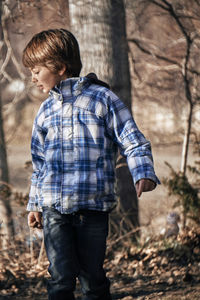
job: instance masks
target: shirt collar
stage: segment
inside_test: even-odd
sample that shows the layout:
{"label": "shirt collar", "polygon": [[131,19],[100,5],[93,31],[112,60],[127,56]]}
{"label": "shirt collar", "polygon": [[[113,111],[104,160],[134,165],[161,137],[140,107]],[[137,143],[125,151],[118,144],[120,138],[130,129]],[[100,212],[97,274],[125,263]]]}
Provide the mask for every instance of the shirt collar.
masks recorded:
{"label": "shirt collar", "polygon": [[73,77],[75,78],[70,78],[62,81],[52,89],[50,90],[49,94],[53,96],[56,100],[58,100],[62,101],[64,97],[66,99],[73,97],[71,96],[77,96],[81,93],[83,89],[89,85],[90,85],[90,82],[88,78],[86,77]]}

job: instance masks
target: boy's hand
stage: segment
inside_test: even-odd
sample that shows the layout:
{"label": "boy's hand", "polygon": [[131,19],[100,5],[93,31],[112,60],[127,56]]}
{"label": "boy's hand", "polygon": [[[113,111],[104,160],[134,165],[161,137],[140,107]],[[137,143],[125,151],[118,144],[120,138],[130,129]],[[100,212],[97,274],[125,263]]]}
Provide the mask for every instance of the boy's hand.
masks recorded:
{"label": "boy's hand", "polygon": [[153,191],[152,190],[156,188],[156,183],[153,181],[149,179],[142,179],[138,181],[135,186],[137,195],[139,198],[143,192]]}
{"label": "boy's hand", "polygon": [[40,212],[29,212],[28,217],[28,226],[31,228],[37,228],[41,229],[43,228],[42,221],[42,213]]}

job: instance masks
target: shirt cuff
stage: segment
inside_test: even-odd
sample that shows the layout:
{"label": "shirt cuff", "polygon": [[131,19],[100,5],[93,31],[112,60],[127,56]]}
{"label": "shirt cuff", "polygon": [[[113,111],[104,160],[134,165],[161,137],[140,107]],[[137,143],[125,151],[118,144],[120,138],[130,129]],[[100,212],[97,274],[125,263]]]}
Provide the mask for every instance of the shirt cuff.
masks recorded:
{"label": "shirt cuff", "polygon": [[135,170],[131,172],[133,179],[135,185],[136,183],[137,182],[142,179],[149,179],[156,183],[156,185],[161,183],[159,179],[155,174],[153,170],[151,172],[150,170],[142,172],[137,172],[137,170]]}
{"label": "shirt cuff", "polygon": [[34,203],[28,203],[27,207],[27,211],[31,211],[42,212],[42,207],[40,207]]}

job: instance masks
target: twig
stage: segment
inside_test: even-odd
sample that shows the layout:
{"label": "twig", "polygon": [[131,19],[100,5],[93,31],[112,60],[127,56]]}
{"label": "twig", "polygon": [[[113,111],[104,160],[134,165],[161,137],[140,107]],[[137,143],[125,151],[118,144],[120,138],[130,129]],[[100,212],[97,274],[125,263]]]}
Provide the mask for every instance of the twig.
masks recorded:
{"label": "twig", "polygon": [[42,258],[44,250],[44,237],[43,237],[40,250],[38,258],[38,265],[42,264],[41,263]]}
{"label": "twig", "polygon": [[33,265],[34,258],[33,243],[33,231],[31,227],[30,230],[30,249],[31,261],[31,265]]}
{"label": "twig", "polygon": [[113,242],[109,244],[107,248],[109,249],[114,245],[116,244],[123,239],[126,238],[132,234],[137,232],[140,231],[140,228],[136,228],[132,230],[122,236],[121,236]]}

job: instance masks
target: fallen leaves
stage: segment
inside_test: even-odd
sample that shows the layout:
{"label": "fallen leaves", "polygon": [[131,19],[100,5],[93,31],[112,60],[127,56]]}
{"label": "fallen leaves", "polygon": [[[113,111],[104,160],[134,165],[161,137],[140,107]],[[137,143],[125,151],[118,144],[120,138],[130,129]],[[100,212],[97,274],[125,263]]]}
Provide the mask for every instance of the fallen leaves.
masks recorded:
{"label": "fallen leaves", "polygon": [[[132,245],[127,248],[127,242],[124,248],[122,243],[117,250],[116,248],[113,258],[110,254],[106,262],[107,273],[113,283],[112,286],[114,292],[116,290],[121,291],[122,296],[126,292],[127,286],[123,285],[125,281],[132,285],[132,293],[121,299],[129,299],[128,297],[135,297],[130,299],[137,299],[141,292],[147,293],[150,285],[152,287],[150,292],[153,296],[153,298],[149,297],[143,299],[160,299],[159,295],[167,294],[170,290],[175,291],[180,288],[180,294],[189,285],[198,286],[200,282],[200,228],[194,228],[185,231],[176,238],[162,239],[158,238],[152,239],[152,238],[145,244],[145,248],[142,244],[140,247]],[[176,299],[182,299],[180,297]]]}
{"label": "fallen leaves", "polygon": [[[135,299],[175,299],[180,300],[185,290],[191,298],[183,298],[192,300],[197,298],[190,296],[197,294],[200,281],[200,229],[196,228],[184,232],[175,239],[169,239],[151,238],[146,241],[145,245],[136,245],[124,243],[122,238],[115,248],[110,247],[105,262],[105,266],[108,276],[111,280],[111,287],[112,293],[116,299],[130,300]],[[0,252],[0,297],[12,299],[47,299],[46,286],[46,280],[49,276],[48,271],[48,262],[45,253],[41,252],[42,241],[35,241],[31,253],[28,245],[19,240],[15,244],[11,244],[9,249]],[[41,255],[40,260],[37,259]]]}

